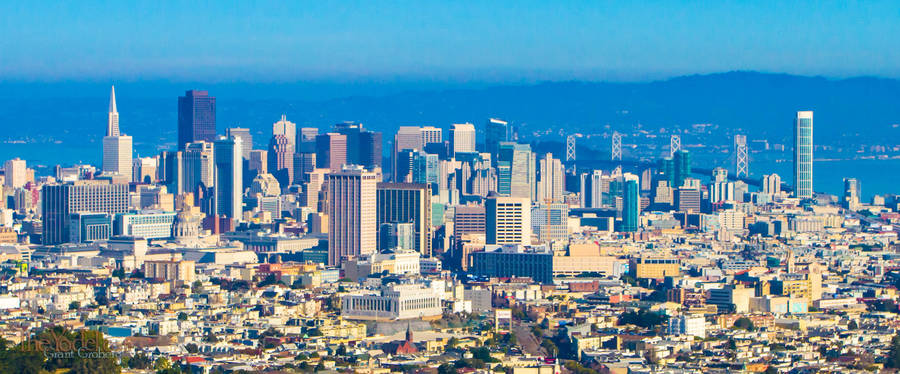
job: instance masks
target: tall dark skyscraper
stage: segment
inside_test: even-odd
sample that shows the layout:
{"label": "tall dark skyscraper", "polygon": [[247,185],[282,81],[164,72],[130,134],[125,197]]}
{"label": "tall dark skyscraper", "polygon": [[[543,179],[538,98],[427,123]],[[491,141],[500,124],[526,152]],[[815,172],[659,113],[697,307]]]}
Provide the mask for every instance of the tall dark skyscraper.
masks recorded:
{"label": "tall dark skyscraper", "polygon": [[178,144],[179,150],[183,150],[186,144],[200,140],[211,142],[215,140],[216,132],[216,98],[209,96],[207,91],[189,90],[183,96],[179,97],[178,104]]}
{"label": "tall dark skyscraper", "polygon": [[380,167],[382,162],[382,134],[364,129],[362,124],[354,122],[337,123],[334,127],[334,132],[341,134],[346,136],[346,164],[363,165],[366,169],[371,170],[375,167]]}
{"label": "tall dark skyscraper", "polygon": [[[414,249],[424,256],[430,256],[432,248],[431,244],[431,202],[432,190],[428,184],[401,183],[377,183],[377,222],[379,227],[385,223],[412,223],[414,227]],[[379,243],[379,249],[392,249],[383,245],[383,243]]]}

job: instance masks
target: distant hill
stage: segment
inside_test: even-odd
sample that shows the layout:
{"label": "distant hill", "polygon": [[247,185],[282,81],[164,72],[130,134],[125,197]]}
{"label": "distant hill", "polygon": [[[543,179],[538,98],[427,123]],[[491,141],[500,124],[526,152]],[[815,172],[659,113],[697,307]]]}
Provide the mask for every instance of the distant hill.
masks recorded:
{"label": "distant hill", "polygon": [[[538,84],[442,89],[433,85],[425,86],[382,87],[375,84],[346,86],[347,97],[341,97],[341,85],[325,87],[301,83],[268,84],[224,83],[206,85],[159,82],[127,82],[116,86],[123,131],[134,136],[136,143],[157,143],[175,140],[176,97],[188,88],[205,88],[218,98],[218,122],[220,133],[230,126],[250,127],[257,135],[256,144],[266,143],[272,124],[284,113],[298,125],[325,128],[338,121],[356,120],[373,129],[391,132],[399,125],[433,125],[447,127],[452,123],[469,121],[480,125],[489,116],[499,117],[521,124],[525,130],[563,128],[570,132],[594,132],[609,123],[613,128],[628,129],[639,123],[648,128],[685,126],[696,123],[714,123],[725,129],[740,128],[754,137],[786,138],[792,135],[791,122],[796,110],[815,110],[816,143],[835,142],[850,134],[856,142],[872,140],[892,144],[900,143],[900,128],[892,126],[900,122],[900,80],[869,77],[837,79],[751,72],[730,72],[717,74],[685,76],[661,81],[636,83],[552,82]],[[26,136],[67,141],[101,137],[105,128],[108,86],[100,83],[0,83],[0,125],[5,129],[0,139]],[[318,101],[316,89],[331,98]]]}

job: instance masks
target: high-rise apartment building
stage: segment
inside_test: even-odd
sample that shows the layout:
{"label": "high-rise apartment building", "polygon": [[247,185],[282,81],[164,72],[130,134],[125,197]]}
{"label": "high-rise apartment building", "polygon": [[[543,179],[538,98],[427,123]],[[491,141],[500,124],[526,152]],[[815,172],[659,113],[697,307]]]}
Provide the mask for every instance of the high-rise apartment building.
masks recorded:
{"label": "high-rise apartment building", "polygon": [[452,124],[449,131],[449,135],[451,146],[451,156],[461,152],[464,153],[471,153],[476,152],[476,130],[473,124],[469,123],[465,123],[463,124]]}
{"label": "high-rise apartment building", "polygon": [[798,111],[795,119],[794,134],[794,189],[795,197],[802,198],[809,198],[813,196],[813,111]]}
{"label": "high-rise apartment building", "polygon": [[493,195],[486,198],[486,243],[501,245],[510,244],[531,245],[531,200],[526,197],[506,197]]}
{"label": "high-rise apartment building", "polygon": [[781,179],[779,175],[774,173],[772,174],[763,176],[763,192],[770,195],[777,195],[781,193]]}
{"label": "high-rise apartment building", "polygon": [[376,252],[377,222],[377,173],[365,171],[361,166],[346,166],[340,170],[328,174],[326,178],[328,206],[328,265],[339,266],[344,258],[370,254]]}
{"label": "high-rise apartment building", "polygon": [[214,151],[215,167],[215,214],[222,215],[230,218],[241,219],[243,211],[242,206],[243,179],[242,170],[242,147],[240,138],[228,137],[221,137],[215,141]]}
{"label": "high-rise apartment building", "polygon": [[107,181],[91,180],[86,180],[63,184],[48,184],[43,186],[41,193],[41,198],[43,233],[42,244],[59,244],[68,242],[70,233],[69,222],[71,213],[83,212],[104,213],[113,214],[127,212],[129,205],[128,186],[124,184],[112,184]]}
{"label": "high-rise apartment building", "polygon": [[194,90],[190,90],[178,99],[178,146],[180,150],[185,148],[186,144],[198,141],[203,141],[212,142],[215,140],[216,128],[216,101],[215,97],[209,96],[207,91]]}
{"label": "high-rise apartment building", "polygon": [[[378,218],[377,223],[379,227],[386,223],[395,223],[399,224],[412,223],[414,232],[414,244],[413,248],[424,256],[431,256],[431,200],[432,190],[430,184],[416,183],[377,183],[377,212]],[[390,249],[383,246],[379,246],[380,249]]]}

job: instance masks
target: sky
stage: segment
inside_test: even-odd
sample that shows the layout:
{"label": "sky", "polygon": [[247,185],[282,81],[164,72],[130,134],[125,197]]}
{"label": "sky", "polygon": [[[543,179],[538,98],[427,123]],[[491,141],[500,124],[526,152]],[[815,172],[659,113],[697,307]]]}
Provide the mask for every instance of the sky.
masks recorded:
{"label": "sky", "polygon": [[639,81],[689,74],[746,70],[840,77],[866,75],[899,78],[900,68],[900,3],[888,1],[457,1],[103,1],[83,0],[71,2],[31,1],[0,1],[0,81],[58,81],[153,80],[227,82],[347,81],[528,82],[551,80]]}

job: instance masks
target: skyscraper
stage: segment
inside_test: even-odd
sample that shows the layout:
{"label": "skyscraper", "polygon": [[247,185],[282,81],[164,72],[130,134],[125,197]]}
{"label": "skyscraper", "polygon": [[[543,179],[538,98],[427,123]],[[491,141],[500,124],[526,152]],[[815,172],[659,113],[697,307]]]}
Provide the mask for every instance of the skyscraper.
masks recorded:
{"label": "skyscraper", "polygon": [[242,213],[242,200],[243,182],[242,169],[242,147],[240,138],[230,137],[221,137],[215,141],[214,149],[215,169],[215,214],[222,215],[230,218],[241,219]]}
{"label": "skyscraper", "polygon": [[102,170],[104,174],[127,176],[129,181],[132,176],[132,137],[128,136],[120,135],[118,136],[105,136],[103,139],[103,155]]}
{"label": "skyscraper", "polygon": [[334,132],[346,136],[346,163],[349,164],[361,165],[370,170],[381,166],[382,162],[382,134],[364,129],[362,124],[354,122],[337,123],[334,127]]}
{"label": "skyscraper", "polygon": [[402,151],[419,150],[424,150],[424,143],[421,128],[413,126],[401,126],[395,135],[391,154],[392,172],[393,181],[398,182],[403,182],[406,175],[397,173],[403,167],[399,165],[399,155]]}
{"label": "skyscraper", "polygon": [[781,179],[779,175],[774,173],[772,174],[763,176],[763,192],[770,195],[777,195],[781,193]]}
{"label": "skyscraper", "polygon": [[383,156],[382,151],[383,147],[382,132],[364,131],[360,133],[359,146],[359,163],[368,169],[371,170],[377,167],[381,168],[383,161]]}
{"label": "skyscraper", "polygon": [[451,156],[452,156],[459,152],[471,153],[476,151],[476,131],[474,125],[470,123],[463,124],[452,124],[449,133],[451,148]]}
{"label": "skyscraper", "polygon": [[802,198],[809,198],[813,196],[813,111],[798,111],[795,119],[794,134],[794,187],[795,197]]}
{"label": "skyscraper", "polygon": [[562,202],[565,178],[564,168],[560,160],[553,157],[552,153],[547,153],[539,162],[540,176],[537,185],[537,200],[544,202]]}
{"label": "skyscraper", "polygon": [[239,138],[241,140],[242,150],[242,156],[245,160],[249,160],[250,155],[253,145],[252,136],[249,129],[245,128],[239,128],[230,128],[226,129],[226,136],[231,137]]}
{"label": "skyscraper", "polygon": [[27,181],[26,174],[27,172],[26,161],[18,158],[6,161],[4,165],[4,185],[14,189],[24,187]]}
{"label": "skyscraper", "polygon": [[178,147],[180,151],[185,148],[186,144],[200,140],[210,142],[215,141],[216,127],[216,98],[209,96],[207,91],[193,90],[188,90],[184,96],[178,98]]}
{"label": "skyscraper", "polygon": [[368,172],[359,166],[348,166],[327,175],[327,195],[328,203],[327,208],[329,224],[328,229],[328,265],[337,266],[341,264],[343,259],[347,257],[373,253],[376,251],[377,223],[377,175],[373,172]]}
{"label": "skyscraper", "polygon": [[486,243],[501,245],[510,244],[531,245],[531,202],[528,198],[516,197],[505,197],[493,195],[486,198]]}
{"label": "skyscraper", "polygon": [[[431,256],[431,200],[432,190],[430,185],[418,183],[377,183],[377,212],[378,218],[377,223],[379,227],[386,223],[412,223],[414,231],[414,249],[424,256]],[[391,249],[380,244],[380,249]]]}
{"label": "skyscraper", "polygon": [[520,144],[509,142],[504,142],[499,145],[499,152],[497,160],[498,178],[498,183],[497,192],[502,195],[517,197],[524,197],[530,199],[534,199],[535,185],[535,168],[534,157],[529,144]]}
{"label": "skyscraper", "polygon": [[297,135],[296,124],[286,119],[286,115],[283,114],[279,120],[273,124],[273,136],[282,135],[287,138],[291,145],[292,149],[297,150]]}
{"label": "skyscraper", "polygon": [[180,193],[186,193],[195,192],[198,187],[209,188],[214,186],[214,165],[213,142],[198,141],[187,144],[182,155],[182,159],[183,165],[181,174],[184,179]]}
{"label": "skyscraper", "polygon": [[321,134],[316,136],[316,162],[318,168],[327,168],[333,171],[340,171],[343,166],[347,164],[347,149],[348,145],[346,135],[335,133]]}
{"label": "skyscraper", "polygon": [[42,242],[47,245],[65,243],[69,241],[69,232],[70,214],[80,212],[105,213],[113,214],[126,212],[128,208],[128,186],[123,184],[111,184],[105,181],[89,180],[63,184],[46,184],[42,187],[41,198],[43,232]]}
{"label": "skyscraper", "polygon": [[104,174],[112,175],[125,176],[130,182],[132,175],[132,138],[129,136],[121,135],[119,127],[119,118],[117,110],[114,87],[111,92],[106,133],[102,141],[102,170]]}
{"label": "skyscraper", "polygon": [[542,242],[550,242],[560,240],[566,240],[568,237],[568,218],[569,208],[567,204],[558,202],[552,203],[544,203],[542,202],[532,208],[531,218],[532,232],[536,235],[538,240]]}
{"label": "skyscraper", "polygon": [[115,92],[114,86],[112,86],[111,89],[110,99],[109,103],[108,120],[106,136],[116,136],[120,135],[119,130],[119,115],[117,111],[116,105]]}
{"label": "skyscraper", "polygon": [[294,158],[294,150],[292,140],[285,135],[277,134],[270,139],[268,154],[268,169],[275,177],[281,185],[286,187],[292,184],[294,180],[294,168],[293,164]]}
{"label": "skyscraper", "polygon": [[674,153],[674,187],[679,187],[684,184],[684,180],[690,177],[692,172],[692,164],[691,160],[692,158],[690,152],[685,150],[681,150]]}
{"label": "skyscraper", "polygon": [[636,232],[639,226],[640,206],[640,195],[639,191],[640,185],[638,176],[630,173],[624,173],[622,220],[622,227],[621,231],[626,232]]}
{"label": "skyscraper", "polygon": [[855,210],[859,208],[860,201],[861,187],[860,182],[855,178],[844,178],[843,205],[846,209]]}
{"label": "skyscraper", "polygon": [[297,136],[297,148],[294,149],[298,153],[314,153],[316,145],[316,137],[318,134],[318,128],[308,127],[303,127],[298,131]]}
{"label": "skyscraper", "polygon": [[494,118],[490,118],[486,123],[485,128],[485,152],[490,153],[493,160],[496,160],[501,142],[508,142],[515,141],[511,127],[506,121]]}

